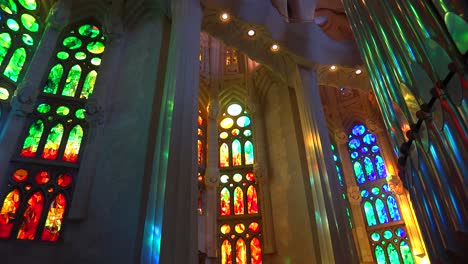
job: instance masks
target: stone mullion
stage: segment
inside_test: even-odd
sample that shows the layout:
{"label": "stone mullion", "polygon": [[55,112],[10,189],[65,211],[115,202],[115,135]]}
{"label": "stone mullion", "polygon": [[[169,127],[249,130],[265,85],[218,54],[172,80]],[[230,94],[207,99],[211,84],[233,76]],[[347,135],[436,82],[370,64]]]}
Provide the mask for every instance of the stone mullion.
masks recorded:
{"label": "stone mullion", "polygon": [[[61,31],[68,23],[70,8],[66,0],[57,2],[51,10],[47,19],[47,24],[41,39],[22,82],[18,86],[17,91],[17,95],[12,98],[12,110],[5,123],[0,139],[0,144],[2,151],[0,151],[0,176],[5,178],[9,165],[10,159],[17,155],[18,145],[24,136],[24,131],[30,124],[30,117],[36,107],[36,103],[39,95],[43,78],[48,75],[49,65],[47,62],[54,57],[56,43],[59,39]],[[0,185],[0,193],[3,193],[5,185]]]}

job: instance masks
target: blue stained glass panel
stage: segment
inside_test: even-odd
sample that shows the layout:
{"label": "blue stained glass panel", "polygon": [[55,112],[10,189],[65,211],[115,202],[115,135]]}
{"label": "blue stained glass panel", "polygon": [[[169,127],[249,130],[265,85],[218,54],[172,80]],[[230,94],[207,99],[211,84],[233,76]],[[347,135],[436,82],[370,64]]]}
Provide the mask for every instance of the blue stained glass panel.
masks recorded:
{"label": "blue stained glass panel", "polygon": [[376,138],[373,134],[366,134],[363,138],[363,142],[369,145],[372,145],[374,142],[375,144]]}
{"label": "blue stained glass panel", "polygon": [[337,156],[333,154],[333,158],[335,162],[338,160]]}
{"label": "blue stained glass panel", "polygon": [[388,185],[389,184],[384,184],[382,187],[382,189],[386,192],[390,192],[391,191]]}
{"label": "blue stained glass panel", "polygon": [[376,246],[375,251],[375,255],[377,262],[377,264],[387,264],[386,258],[385,257],[385,253],[381,246]]}
{"label": "blue stained glass panel", "polygon": [[375,204],[376,210],[378,215],[379,221],[382,224],[388,223],[389,221],[386,209],[384,204],[380,199],[376,199]]}
{"label": "blue stained glass panel", "polygon": [[351,158],[354,159],[355,159],[359,156],[358,152],[352,152],[351,154]]}
{"label": "blue stained glass panel", "polygon": [[366,147],[362,147],[360,151],[361,151],[362,154],[364,154],[368,152],[370,150]]}
{"label": "blue stained glass panel", "polygon": [[372,204],[368,201],[367,200],[364,204],[364,209],[367,222],[368,226],[373,226],[377,224],[373,208]]}
{"label": "blue stained glass panel", "polygon": [[364,160],[364,164],[367,176],[369,181],[372,181],[376,179],[376,175],[371,159],[369,157],[365,157]]}
{"label": "blue stained glass panel", "polygon": [[357,139],[351,139],[349,143],[348,144],[349,148],[355,150],[353,149],[357,149],[361,144],[361,142]]}
{"label": "blue stained glass panel", "polygon": [[398,237],[403,238],[406,236],[406,233],[404,229],[400,227],[396,229],[395,232],[395,233]]}
{"label": "blue stained glass panel", "polygon": [[368,191],[364,189],[364,190],[361,191],[361,196],[364,198],[368,197],[369,193]]}
{"label": "blue stained glass panel", "polygon": [[383,160],[381,156],[379,155],[377,155],[375,159],[375,162],[376,166],[379,176],[379,178],[385,178],[387,176],[386,172],[386,168]]}
{"label": "blue stained glass panel", "polygon": [[360,136],[364,134],[366,130],[364,125],[360,124],[355,126],[354,126],[352,130],[352,133],[356,136]]}
{"label": "blue stained glass panel", "polygon": [[373,150],[371,151],[375,153],[379,151],[379,146],[375,145],[373,146],[372,146],[371,150]]}
{"label": "blue stained glass panel", "polygon": [[358,184],[361,184],[365,182],[366,181],[363,170],[362,166],[360,162],[356,161],[354,164],[354,171],[356,178]]}
{"label": "blue stained glass panel", "polygon": [[387,204],[392,221],[397,221],[401,220],[401,218],[396,200],[395,199],[393,196],[388,196],[387,200]]}

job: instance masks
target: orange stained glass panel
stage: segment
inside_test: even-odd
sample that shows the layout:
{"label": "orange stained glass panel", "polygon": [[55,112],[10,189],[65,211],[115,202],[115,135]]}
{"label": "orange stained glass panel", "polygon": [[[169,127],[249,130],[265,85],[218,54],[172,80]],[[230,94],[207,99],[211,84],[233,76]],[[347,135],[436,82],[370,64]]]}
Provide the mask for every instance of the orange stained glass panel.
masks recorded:
{"label": "orange stained glass panel", "polygon": [[241,188],[239,187],[237,187],[234,191],[234,214],[237,215],[244,214],[244,205],[243,192]]}
{"label": "orange stained glass panel", "polygon": [[223,188],[221,191],[220,196],[220,213],[222,216],[226,216],[231,214],[230,207],[230,193],[228,189],[227,188]]}
{"label": "orange stained glass panel", "polygon": [[45,184],[49,182],[50,178],[49,173],[45,171],[40,171],[42,172],[38,172],[35,177],[35,181],[39,184]]}
{"label": "orange stained glass panel", "polygon": [[250,214],[254,214],[258,213],[258,209],[257,194],[256,190],[254,186],[250,186],[247,191],[248,212]]}
{"label": "orange stained glass panel", "polygon": [[224,240],[221,246],[221,263],[224,264],[231,264],[233,263],[232,254],[232,248],[231,244],[228,240]]}
{"label": "orange stained glass panel", "polygon": [[232,143],[232,158],[233,166],[238,166],[242,165],[241,152],[241,144],[239,140],[235,139]]}
{"label": "orange stained glass panel", "polygon": [[229,167],[229,148],[227,144],[225,143],[223,143],[220,148],[220,154],[219,152],[220,158],[220,167]]}
{"label": "orange stained glass panel", "polygon": [[47,241],[53,242],[57,241],[59,237],[66,205],[66,199],[64,195],[60,193],[56,197],[50,206],[46,221],[44,230],[42,236],[42,240]]}
{"label": "orange stained glass panel", "polygon": [[3,205],[0,212],[0,238],[9,238],[10,236],[13,225],[13,222],[16,217],[16,214],[20,204],[20,193],[17,188],[9,193],[4,200]]}
{"label": "orange stained glass panel", "polygon": [[246,174],[246,179],[249,181],[253,181],[254,180],[254,176],[252,172],[250,172]]}
{"label": "orange stained glass panel", "polygon": [[64,161],[73,162],[77,162],[81,144],[83,137],[83,130],[79,124],[71,129],[69,135],[65,150],[62,158]]}
{"label": "orange stained glass panel", "polygon": [[203,119],[199,114],[198,119],[198,124],[200,127],[203,123]]}
{"label": "orange stained glass panel", "polygon": [[239,238],[236,243],[236,264],[246,264],[247,262],[246,245],[243,239]]}
{"label": "orange stained glass panel", "polygon": [[260,264],[262,263],[261,244],[259,239],[255,237],[251,240],[250,244],[251,260],[251,264]]}
{"label": "orange stained glass panel", "polygon": [[197,141],[198,151],[198,165],[201,165],[203,160],[203,145],[201,140],[199,140]]}
{"label": "orange stained glass panel", "polygon": [[61,141],[63,134],[63,126],[62,124],[58,124],[52,128],[47,138],[47,140],[42,154],[42,158],[50,160],[55,160],[57,157]]}
{"label": "orange stained glass panel", "polygon": [[18,239],[27,240],[34,240],[36,234],[37,228],[41,215],[44,204],[44,198],[41,192],[36,192],[28,200],[26,209],[23,216],[23,221],[20,227],[17,237]]}
{"label": "orange stained glass panel", "polygon": [[60,174],[57,180],[57,184],[61,187],[66,187],[70,185],[72,181],[72,177],[70,175],[66,174]]}
{"label": "orange stained glass panel", "polygon": [[27,179],[28,175],[28,171],[24,169],[19,169],[15,171],[13,175],[13,180],[17,182],[22,182]]}

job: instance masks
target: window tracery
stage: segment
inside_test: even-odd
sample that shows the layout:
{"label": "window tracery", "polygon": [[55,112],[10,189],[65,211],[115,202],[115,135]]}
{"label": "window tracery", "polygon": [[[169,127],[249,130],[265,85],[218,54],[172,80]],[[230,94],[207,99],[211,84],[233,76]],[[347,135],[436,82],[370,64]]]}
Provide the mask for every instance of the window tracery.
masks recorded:
{"label": "window tracery", "polygon": [[[105,49],[105,39],[100,28],[93,23],[85,23],[77,26],[71,26],[64,30],[59,41],[56,46],[56,57],[51,59],[50,70],[42,84],[37,85],[41,92],[37,100],[35,110],[30,116],[31,122],[24,133],[23,139],[19,147],[17,156],[12,158],[9,179],[11,190],[4,200],[0,217],[0,238],[6,238],[28,240],[39,240],[55,242],[59,239],[63,224],[63,219],[71,202],[74,186],[80,165],[80,159],[85,145],[88,128],[88,124],[85,119],[85,103],[93,91],[103,53]],[[20,1],[29,4],[32,1]]]}

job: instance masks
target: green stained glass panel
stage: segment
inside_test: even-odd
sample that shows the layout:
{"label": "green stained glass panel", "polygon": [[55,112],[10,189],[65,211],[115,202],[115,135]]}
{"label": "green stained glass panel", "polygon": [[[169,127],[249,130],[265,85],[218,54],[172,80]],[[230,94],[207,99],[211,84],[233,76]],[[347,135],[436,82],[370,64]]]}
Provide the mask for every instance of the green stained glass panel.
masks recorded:
{"label": "green stained glass panel", "polygon": [[373,208],[372,204],[368,201],[367,200],[364,204],[364,209],[368,225],[369,226],[373,226],[377,224]]}
{"label": "green stained glass panel", "polygon": [[32,32],[37,32],[39,29],[39,25],[37,21],[36,22],[36,18],[28,14],[23,14],[21,17],[21,21],[24,27],[28,30]]}
{"label": "green stained glass panel", "polygon": [[394,197],[390,195],[390,196],[387,197],[387,204],[392,221],[397,221],[401,220],[401,217],[399,212],[398,205]]}
{"label": "green stained glass panel", "polygon": [[384,204],[381,199],[376,199],[375,204],[376,210],[378,215],[379,221],[382,224],[388,223],[389,221],[386,209]]}
{"label": "green stained glass panel", "polygon": [[244,136],[248,137],[252,135],[252,131],[250,130],[246,130],[243,132]]}
{"label": "green stained glass panel", "polygon": [[51,129],[46,141],[42,155],[42,158],[52,160],[57,158],[58,152],[63,134],[63,125],[61,124],[57,124]]}
{"label": "green stained glass panel", "polygon": [[6,88],[0,87],[0,100],[7,100],[9,97],[9,92]]}
{"label": "green stained glass panel", "polygon": [[11,79],[11,80],[15,82],[17,81],[22,69],[26,59],[26,52],[24,48],[20,48],[16,50],[15,51],[12,56],[9,63],[6,68],[4,72],[4,75]]}
{"label": "green stained glass panel", "polygon": [[101,59],[96,57],[97,58],[92,58],[91,60],[91,64],[96,65],[94,66],[99,66],[101,63]]}
{"label": "green stained glass panel", "polygon": [[84,119],[85,117],[85,109],[78,109],[75,113],[76,118],[80,119]]}
{"label": "green stained glass panel", "polygon": [[406,242],[407,241],[401,241],[400,246],[401,258],[402,256],[403,262],[405,264],[414,264],[414,261],[412,255],[411,250],[409,246]]}
{"label": "green stained glass panel", "polygon": [[375,255],[377,262],[377,264],[387,264],[386,258],[385,257],[385,253],[381,246],[376,246],[375,251]]}
{"label": "green stained glass panel", "polygon": [[105,51],[105,45],[101,42],[89,42],[87,46],[87,50],[91,53],[95,54],[99,54]]}
{"label": "green stained glass panel", "polygon": [[361,163],[358,161],[357,160],[354,164],[354,171],[356,178],[357,183],[360,184],[364,183],[366,181],[363,170]]}
{"label": "green stained glass panel", "polygon": [[383,234],[384,238],[388,240],[392,238],[393,234],[390,230],[385,230]]}
{"label": "green stained glass panel", "polygon": [[16,20],[12,19],[8,19],[6,23],[7,23],[8,28],[9,28],[13,31],[18,31],[19,29],[19,25]]}
{"label": "green stained glass panel", "polygon": [[39,113],[44,114],[49,112],[51,108],[52,107],[48,104],[40,104],[36,109]]}
{"label": "green stained glass panel", "polygon": [[76,37],[71,36],[66,38],[63,41],[63,45],[68,48],[71,49],[76,49],[82,46],[82,41]]}
{"label": "green stained glass panel", "polygon": [[85,36],[92,38],[93,38],[100,34],[99,33],[100,31],[98,27],[92,25],[86,24],[80,27],[78,31],[80,35]]}
{"label": "green stained glass panel", "polygon": [[81,67],[78,65],[74,65],[70,70],[67,77],[62,94],[63,96],[67,96],[74,97],[78,86],[81,75]]}
{"label": "green stained glass panel", "polygon": [[250,125],[250,118],[246,116],[242,116],[238,118],[236,122],[239,127],[246,127]]}
{"label": "green stained glass panel", "polygon": [[254,154],[253,145],[251,141],[246,141],[244,145],[245,163],[246,165],[250,165],[254,163]]}
{"label": "green stained glass panel", "polygon": [[60,60],[64,60],[68,58],[69,58],[69,54],[68,53],[64,51],[61,51],[57,53],[57,58],[62,59]]}
{"label": "green stained glass panel", "polygon": [[82,60],[86,59],[86,53],[82,52],[78,52],[75,54],[75,58],[78,60]]}
{"label": "green stained glass panel", "polygon": [[70,162],[75,162],[78,160],[78,156],[82,139],[83,137],[83,129],[78,125],[71,129],[67,143],[62,160]]}
{"label": "green stained glass panel", "polygon": [[51,69],[47,80],[43,90],[44,93],[56,94],[58,90],[59,86],[63,73],[63,66],[59,64],[57,64]]}
{"label": "green stained glass panel", "polygon": [[373,234],[372,232],[371,239],[376,242],[380,240],[380,234],[376,232],[374,232]]}
{"label": "green stained glass panel", "polygon": [[468,51],[468,23],[461,17],[451,12],[445,14],[444,20],[448,30],[459,51],[463,54]]}
{"label": "green stained glass panel", "polygon": [[0,8],[5,12],[9,14],[16,14],[17,12],[17,7],[14,1],[12,0],[4,0],[0,1]]}
{"label": "green stained glass panel", "polygon": [[11,38],[9,34],[7,33],[1,33],[0,36],[0,65],[3,61],[3,60],[7,53],[11,45]]}
{"label": "green stained glass panel", "polygon": [[44,129],[44,125],[42,121],[38,120],[30,126],[28,133],[28,135],[24,141],[24,142],[20,155],[24,157],[34,157],[36,154],[39,143],[40,140]]}
{"label": "green stained glass panel", "polygon": [[59,106],[56,111],[56,113],[60,116],[65,116],[69,114],[70,110],[68,107],[64,106]]}
{"label": "green stained glass panel", "polygon": [[18,0],[19,3],[25,8],[29,10],[36,10],[37,8],[37,4],[35,0]]}
{"label": "green stained glass panel", "polygon": [[369,181],[372,181],[376,179],[376,173],[373,166],[371,159],[369,157],[365,157],[364,159],[364,163],[367,176]]}
{"label": "green stained glass panel", "polygon": [[22,38],[23,41],[26,45],[31,46],[34,44],[34,39],[28,34],[24,34],[23,33]]}
{"label": "green stained glass panel", "polygon": [[83,86],[83,87],[80,98],[85,99],[86,99],[92,94],[96,80],[97,76],[97,72],[93,70],[94,71],[89,72],[85,79]]}
{"label": "green stained glass panel", "polygon": [[400,264],[399,255],[394,245],[390,243],[387,247],[387,251],[390,262],[390,264]]}

